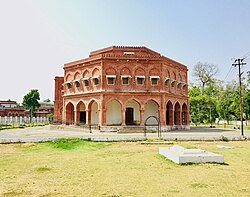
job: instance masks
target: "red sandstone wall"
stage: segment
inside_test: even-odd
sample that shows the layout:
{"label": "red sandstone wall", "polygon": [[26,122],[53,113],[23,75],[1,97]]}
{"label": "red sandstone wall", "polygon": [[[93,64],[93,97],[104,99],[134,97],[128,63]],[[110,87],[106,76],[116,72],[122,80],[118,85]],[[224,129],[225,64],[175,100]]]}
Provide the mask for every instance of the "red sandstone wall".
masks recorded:
{"label": "red sandstone wall", "polygon": [[54,122],[58,122],[62,121],[62,116],[63,100],[62,96],[63,94],[63,89],[64,77],[60,77],[56,76],[54,80],[55,80],[55,86],[54,103]]}

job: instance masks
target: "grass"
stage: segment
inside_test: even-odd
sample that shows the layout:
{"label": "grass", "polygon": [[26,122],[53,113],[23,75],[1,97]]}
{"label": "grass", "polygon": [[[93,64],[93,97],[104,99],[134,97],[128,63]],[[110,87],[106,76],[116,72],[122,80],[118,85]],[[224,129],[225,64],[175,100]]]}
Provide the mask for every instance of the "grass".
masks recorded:
{"label": "grass", "polygon": [[18,128],[33,127],[40,126],[44,126],[49,124],[49,122],[33,122],[31,123],[10,123],[6,124],[0,123],[0,132],[1,130],[10,129]]}
{"label": "grass", "polygon": [[[240,125],[221,125],[213,124],[213,126],[212,124],[213,128],[218,128],[231,129],[238,130],[240,129]],[[198,127],[206,128],[210,128],[210,124],[199,124],[196,126],[194,125],[196,124],[191,124],[192,127]],[[250,126],[249,125],[245,125],[244,123],[243,128],[244,126],[244,130],[250,130]]]}
{"label": "grass", "polygon": [[[225,161],[228,165],[213,164],[207,164],[179,165],[167,160],[162,156],[158,154],[159,145],[144,145],[134,142],[126,142],[112,143],[84,141],[79,139],[63,139],[52,142],[42,143],[10,144],[0,144],[0,196],[82,196],[86,197],[91,196],[120,197],[147,196],[151,197],[160,196],[249,196],[250,190],[249,180],[250,174],[250,141],[238,142],[175,142],[173,143],[187,147],[194,147],[203,149],[224,155]],[[232,149],[219,149],[215,145],[228,145],[235,147]]]}

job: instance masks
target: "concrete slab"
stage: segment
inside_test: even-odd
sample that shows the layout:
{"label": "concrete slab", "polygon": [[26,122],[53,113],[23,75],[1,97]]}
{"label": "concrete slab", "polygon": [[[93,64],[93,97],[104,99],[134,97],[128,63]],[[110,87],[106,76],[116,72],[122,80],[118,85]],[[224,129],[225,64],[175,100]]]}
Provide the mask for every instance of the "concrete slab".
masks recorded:
{"label": "concrete slab", "polygon": [[169,147],[159,147],[159,153],[164,156],[168,159],[173,161],[174,162],[179,164],[188,163],[224,163],[224,156],[219,154],[214,153],[200,149],[187,149],[183,147],[176,145],[173,146],[168,148]]}

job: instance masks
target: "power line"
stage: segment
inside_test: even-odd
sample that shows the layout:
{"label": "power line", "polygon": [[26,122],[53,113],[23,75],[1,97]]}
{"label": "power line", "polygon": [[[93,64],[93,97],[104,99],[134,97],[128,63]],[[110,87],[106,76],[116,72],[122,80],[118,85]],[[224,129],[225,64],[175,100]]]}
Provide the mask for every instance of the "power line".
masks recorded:
{"label": "power line", "polygon": [[233,66],[232,68],[231,66],[228,72],[223,81],[224,83],[225,81],[229,75],[232,70]]}
{"label": "power line", "polygon": [[241,133],[242,137],[244,137],[243,126],[243,114],[242,99],[242,82],[241,77],[243,73],[242,71],[241,73],[241,66],[245,65],[247,64],[243,62],[244,58],[239,59],[241,58],[237,59],[235,59],[234,63],[231,65],[235,67],[238,66],[239,70],[239,78],[240,94],[240,111],[241,127]]}

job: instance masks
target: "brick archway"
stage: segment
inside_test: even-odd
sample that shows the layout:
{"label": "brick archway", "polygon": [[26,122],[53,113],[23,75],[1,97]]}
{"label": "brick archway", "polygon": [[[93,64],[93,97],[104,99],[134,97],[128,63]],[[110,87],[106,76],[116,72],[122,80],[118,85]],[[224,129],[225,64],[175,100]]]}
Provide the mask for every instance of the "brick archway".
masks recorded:
{"label": "brick archway", "polygon": [[179,102],[177,102],[175,103],[174,114],[174,124],[177,125],[181,125],[181,117],[180,119],[181,110]]}
{"label": "brick archway", "polygon": [[182,124],[184,125],[188,125],[188,109],[186,104],[185,102],[182,106]]}
{"label": "brick archway", "polygon": [[171,125],[172,127],[173,123],[173,105],[171,101],[168,101],[167,105],[166,106],[166,125]]}
{"label": "brick archway", "polygon": [[67,125],[72,124],[74,124],[74,106],[70,101],[66,106],[66,123]]}
{"label": "brick archway", "polygon": [[79,124],[86,124],[87,120],[86,113],[86,107],[84,103],[82,102],[84,101],[80,101],[76,106],[76,123]]}
{"label": "brick archway", "polygon": [[106,125],[121,125],[122,123],[122,106],[121,102],[117,101],[119,100],[114,99],[110,100],[107,104],[106,109],[107,109],[106,112]]}

